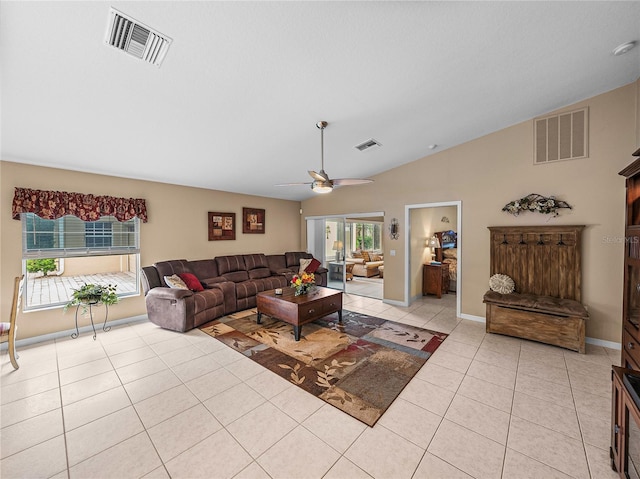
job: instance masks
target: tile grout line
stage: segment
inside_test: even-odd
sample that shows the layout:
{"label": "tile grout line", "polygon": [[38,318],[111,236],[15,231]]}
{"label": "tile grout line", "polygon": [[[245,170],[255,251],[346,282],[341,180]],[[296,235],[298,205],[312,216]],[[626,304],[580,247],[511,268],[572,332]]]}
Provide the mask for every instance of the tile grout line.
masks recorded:
{"label": "tile grout line", "polygon": [[[413,473],[412,477],[414,476],[423,460],[426,454],[431,454],[428,450],[437,434],[440,429],[445,421],[445,417],[451,405],[457,394],[464,379],[467,375],[468,367],[464,374],[464,376],[457,388],[452,399],[440,419],[438,426],[426,447],[421,459]],[[436,457],[447,464],[464,473],[464,474],[468,474],[467,473],[453,464],[450,463],[444,459],[434,454],[433,454],[435,458]],[[473,358],[469,358],[471,359],[470,365],[476,355],[479,349],[478,345],[474,354]],[[460,323],[459,322],[449,335],[446,339],[449,339],[451,333],[453,333]],[[449,370],[459,372],[452,369]],[[440,366],[444,368],[446,366]],[[425,363],[426,364],[429,362]]]}
{"label": "tile grout line", "polygon": [[505,447],[502,466],[501,473],[501,477],[505,478],[504,475],[506,464],[506,458],[509,447],[509,437],[511,429],[511,425],[513,417],[513,412],[515,400],[515,396],[517,385],[522,349],[521,350],[522,345],[520,342],[518,350],[518,356],[517,360],[516,371],[511,400],[511,406],[509,412],[509,418],[507,430],[507,434],[505,440]]}
{"label": "tile grout line", "polygon": [[[502,475],[504,475],[504,470],[506,463],[506,457],[507,449],[509,449],[508,445],[510,429],[513,417],[514,404],[515,400],[516,387],[514,385],[511,395],[511,402],[509,422],[509,426],[507,430],[507,438],[505,447],[504,451],[502,466]],[[441,417],[435,432],[428,445],[426,446],[425,451],[422,455],[421,459],[418,461],[418,465],[414,471],[414,476],[417,469],[424,458],[435,436],[442,425],[444,421],[443,422],[444,417],[451,406],[450,402],[443,416]],[[578,423],[580,428],[580,435],[582,443],[582,448],[584,452],[584,457],[590,475],[592,475],[591,468],[586,452],[586,444],[584,441],[584,436],[582,423],[578,419]],[[518,366],[516,369],[516,377],[515,379],[516,385],[519,378],[527,379],[527,375],[519,372],[520,368],[519,366],[524,358],[523,353],[524,349],[519,348],[518,355]],[[329,472],[335,465],[335,463],[339,461],[343,456],[346,460],[350,460],[344,455],[353,445],[366,431],[366,429],[360,433],[347,448],[344,453],[340,453],[339,457],[329,469]],[[569,388],[571,392],[576,416],[577,417],[576,392],[577,391],[574,387],[573,381],[569,374]],[[67,462],[67,477],[70,473],[68,453],[66,442],[66,436],[67,432],[66,425],[64,422],[64,409],[62,409],[63,417],[63,430],[65,442],[65,452],[67,456],[66,458]],[[63,408],[62,403],[62,394],[61,387],[62,389],[60,374],[61,370],[59,369],[59,365],[57,353],[56,354],[56,361],[58,381],[58,386],[60,397],[61,404],[61,408]],[[486,335],[481,342],[479,346],[477,346],[474,355],[471,359],[472,363],[474,361],[478,353],[483,345],[489,343],[485,343]],[[565,366],[564,370],[568,373],[569,371],[568,360],[569,358],[565,355],[562,356],[562,361],[564,361]],[[167,368],[173,372],[172,367],[168,365],[165,361],[156,351],[152,349],[155,356],[159,357],[167,367]],[[540,461],[537,459],[531,458],[531,460],[538,462],[545,465],[545,466],[553,469],[554,470],[559,471],[559,470],[545,462]],[[251,459],[252,459],[251,463],[255,462],[257,467],[262,468],[257,461],[258,460],[253,458],[250,454]],[[455,399],[455,396],[459,394],[461,383],[457,387],[453,399]],[[298,425],[302,425],[305,429],[315,436],[315,434],[304,426],[301,422],[297,422]],[[144,425],[144,423],[142,423],[143,427],[147,433],[150,441],[151,439],[148,434],[148,429]],[[120,387],[124,387],[122,381],[118,375]],[[161,457],[160,459],[166,472],[166,467],[164,461],[163,462]],[[597,362],[591,361],[585,361],[583,362],[598,364]],[[203,401],[198,398],[199,404],[204,405]],[[271,402],[273,398],[271,399],[266,399],[265,397],[265,401],[273,403]],[[180,382],[186,385],[184,381],[179,377]],[[236,375],[243,383],[245,380]],[[526,422],[530,422],[532,421],[525,420],[527,419],[519,418]],[[534,424],[543,428],[545,427],[538,424],[531,422]],[[111,357],[107,354],[107,358],[111,361]],[[216,416],[210,411],[208,412],[214,417]],[[467,376],[467,372],[465,372],[463,379]],[[252,464],[248,464],[243,470],[250,466]],[[357,464],[353,464],[360,469],[362,469]],[[221,425],[223,429],[226,429],[226,426]],[[323,439],[318,438],[324,443],[326,443]],[[456,328],[461,324],[462,323],[457,323]],[[405,439],[413,444],[413,442],[405,438]],[[221,366],[226,369],[227,365]],[[452,464],[448,463],[453,467],[457,467]],[[568,408],[567,406],[559,405],[560,406]],[[237,444],[237,441],[234,436],[234,440]],[[156,452],[159,458],[159,455],[156,448]],[[154,447],[155,449],[155,444],[151,441]],[[525,456],[530,457],[526,454],[522,454]],[[229,371],[230,373],[235,375],[233,372]],[[389,429],[385,426],[381,426],[387,429]],[[551,431],[553,431],[552,429],[546,428]],[[405,437],[397,433],[401,437]],[[276,444],[282,440],[281,438]],[[103,349],[105,344],[102,344]],[[207,353],[204,351],[205,355],[209,353]],[[139,420],[141,421],[140,417],[138,416]],[[193,342],[192,344],[197,347]],[[484,361],[480,361],[478,358],[478,361],[482,362]],[[113,368],[113,363],[111,363],[111,364]],[[105,451],[101,451],[99,454]],[[132,400],[129,398],[130,402]],[[553,432],[558,432],[557,430]],[[332,445],[328,444],[330,447]],[[455,468],[459,470],[461,469]],[[454,339],[451,340],[455,341]],[[394,320],[397,321],[397,319]],[[57,346],[56,349],[57,352]],[[130,404],[133,405],[133,403]],[[114,447],[115,446],[109,446]],[[465,344],[467,343],[462,343]],[[596,359],[598,358],[593,358]],[[179,363],[182,364],[184,363]],[[489,364],[491,363],[486,363]],[[467,370],[468,372],[468,367]],[[563,368],[558,368],[561,369]],[[534,397],[536,396],[531,396]],[[135,405],[134,408],[135,410]],[[137,409],[136,412],[137,414]],[[209,437],[211,436],[206,436]],[[272,447],[274,446],[269,446]],[[455,331],[455,327],[454,330]]]}
{"label": "tile grout line", "polygon": [[61,417],[63,430],[64,445],[65,451],[66,471],[67,479],[70,479],[70,472],[69,451],[67,439],[67,432],[66,428],[64,406],[62,394],[62,387],[60,375],[60,371],[58,353],[58,345],[56,341],[54,341],[54,345],[56,356],[56,364],[58,380],[58,388],[60,400]]}

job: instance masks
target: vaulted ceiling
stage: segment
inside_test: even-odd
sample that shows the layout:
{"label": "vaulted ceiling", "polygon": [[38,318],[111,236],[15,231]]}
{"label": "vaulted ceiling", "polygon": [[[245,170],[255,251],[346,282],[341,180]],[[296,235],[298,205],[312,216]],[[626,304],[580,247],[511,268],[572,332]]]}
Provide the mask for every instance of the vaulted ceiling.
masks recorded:
{"label": "vaulted ceiling", "polygon": [[[315,194],[307,187],[275,187],[277,183],[310,181],[307,170],[320,170],[320,134],[315,125],[320,119],[330,122],[325,133],[325,169],[331,177],[369,177],[552,110],[632,82],[640,76],[640,46],[619,57],[611,53],[621,43],[640,40],[640,2],[374,2],[209,2],[205,1],[123,2],[0,2],[0,34],[2,133],[1,156],[5,160],[287,199],[303,199]],[[164,63],[158,68],[104,44],[110,6],[172,38]],[[354,146],[373,137],[383,146],[361,153]]]}

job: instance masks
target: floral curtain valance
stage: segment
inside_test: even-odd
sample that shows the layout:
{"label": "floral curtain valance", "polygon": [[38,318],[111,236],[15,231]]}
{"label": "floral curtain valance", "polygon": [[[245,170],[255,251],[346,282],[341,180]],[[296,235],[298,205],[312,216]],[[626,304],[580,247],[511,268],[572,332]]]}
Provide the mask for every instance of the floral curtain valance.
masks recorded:
{"label": "floral curtain valance", "polygon": [[97,196],[89,194],[39,190],[24,188],[15,188],[15,192],[12,207],[12,218],[18,220],[21,213],[33,213],[44,219],[57,219],[67,215],[73,215],[85,221],[96,221],[103,216],[113,216],[119,221],[125,221],[137,217],[143,222],[147,222],[147,216],[146,203],[144,199],[122,198],[107,196]]}

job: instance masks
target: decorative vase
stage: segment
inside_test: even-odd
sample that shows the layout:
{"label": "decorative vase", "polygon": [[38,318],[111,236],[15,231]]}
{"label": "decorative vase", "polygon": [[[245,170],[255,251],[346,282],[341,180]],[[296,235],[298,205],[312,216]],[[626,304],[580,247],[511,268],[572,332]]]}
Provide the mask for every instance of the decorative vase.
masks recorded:
{"label": "decorative vase", "polygon": [[314,275],[311,273],[304,272],[299,275],[294,275],[290,282],[292,287],[295,289],[295,296],[298,296],[306,294],[315,286]]}
{"label": "decorative vase", "polygon": [[303,284],[295,287],[295,296],[306,295],[311,289],[313,285],[314,284]]}

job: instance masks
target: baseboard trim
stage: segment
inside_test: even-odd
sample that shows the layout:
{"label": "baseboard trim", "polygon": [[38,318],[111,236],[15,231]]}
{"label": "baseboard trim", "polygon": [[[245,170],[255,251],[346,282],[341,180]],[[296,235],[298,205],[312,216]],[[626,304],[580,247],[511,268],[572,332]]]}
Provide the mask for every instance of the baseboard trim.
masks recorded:
{"label": "baseboard trim", "polygon": [[487,321],[484,317],[467,314],[461,313],[460,318],[469,320],[477,322],[485,323]]}
{"label": "baseboard trim", "polygon": [[611,349],[620,350],[622,349],[621,344],[621,343],[603,340],[595,338],[587,337],[586,336],[585,341],[586,343]]}
{"label": "baseboard trim", "polygon": [[395,306],[404,307],[408,306],[404,301],[400,301],[387,299],[383,299],[382,302],[386,304],[389,304]]}
{"label": "baseboard trim", "polygon": [[[16,348],[23,347],[51,340],[53,340],[65,337],[69,337],[72,333],[75,333],[75,328],[71,329],[28,338],[21,339],[16,341]],[[148,319],[147,315],[140,315],[107,322],[107,326],[117,326],[130,323],[149,320]],[[79,328],[79,332],[81,333],[93,332],[91,325],[87,325]],[[0,346],[1,351],[7,350],[8,346],[8,342],[3,342]],[[101,324],[95,326],[97,332],[101,330],[102,326]]]}

